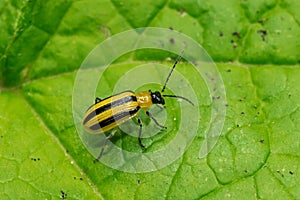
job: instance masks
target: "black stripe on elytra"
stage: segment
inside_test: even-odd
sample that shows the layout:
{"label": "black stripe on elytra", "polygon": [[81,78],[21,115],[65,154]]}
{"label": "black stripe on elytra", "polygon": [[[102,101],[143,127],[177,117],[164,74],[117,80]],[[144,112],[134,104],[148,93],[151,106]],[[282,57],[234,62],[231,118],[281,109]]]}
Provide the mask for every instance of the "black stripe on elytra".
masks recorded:
{"label": "black stripe on elytra", "polygon": [[106,126],[110,125],[110,124],[122,119],[123,118],[125,118],[131,116],[135,114],[139,111],[140,107],[141,106],[138,106],[136,107],[132,110],[124,112],[119,113],[100,122],[91,126],[90,129],[93,130],[98,130],[99,128],[103,128],[102,129]]}
{"label": "black stripe on elytra", "polygon": [[[97,115],[114,107],[121,105],[125,103],[134,102],[138,101],[137,100],[136,96],[126,96],[124,97],[116,100],[112,102],[102,106],[98,108],[90,113],[89,114],[85,119],[83,123],[84,124],[88,122],[91,119]],[[97,104],[92,105],[94,106]]]}

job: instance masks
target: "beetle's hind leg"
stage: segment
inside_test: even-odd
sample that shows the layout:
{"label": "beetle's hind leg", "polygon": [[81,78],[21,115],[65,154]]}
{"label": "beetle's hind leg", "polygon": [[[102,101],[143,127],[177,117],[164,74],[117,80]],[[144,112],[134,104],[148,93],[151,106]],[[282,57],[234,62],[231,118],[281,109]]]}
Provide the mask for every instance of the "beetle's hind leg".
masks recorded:
{"label": "beetle's hind leg", "polygon": [[137,120],[139,124],[140,127],[138,137],[138,141],[140,146],[142,150],[145,150],[146,148],[142,143],[141,139],[142,129],[142,122],[140,118],[137,118]]}
{"label": "beetle's hind leg", "polygon": [[103,156],[104,150],[109,140],[113,137],[116,132],[116,130],[113,130],[110,135],[107,136],[104,143],[102,148],[101,149],[99,156],[94,160],[94,163],[98,162],[101,158]]}
{"label": "beetle's hind leg", "polygon": [[160,124],[158,122],[149,111],[146,111],[147,116],[154,121],[155,124],[161,128],[166,129],[167,129],[167,127]]}

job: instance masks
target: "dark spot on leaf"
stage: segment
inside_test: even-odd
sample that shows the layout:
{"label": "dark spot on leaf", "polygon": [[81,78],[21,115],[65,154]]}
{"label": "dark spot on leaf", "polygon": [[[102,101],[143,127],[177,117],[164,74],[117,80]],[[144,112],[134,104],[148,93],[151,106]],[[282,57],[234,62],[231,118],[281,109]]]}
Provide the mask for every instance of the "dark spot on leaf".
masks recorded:
{"label": "dark spot on leaf", "polygon": [[175,40],[176,39],[172,38],[170,39],[170,43],[175,44]]}
{"label": "dark spot on leaf", "polygon": [[40,158],[31,158],[32,161],[40,161]]}
{"label": "dark spot on leaf", "polygon": [[233,32],[232,35],[237,37],[239,40],[241,38],[240,34],[237,32]]}
{"label": "dark spot on leaf", "polygon": [[224,35],[222,31],[220,31],[219,34],[220,38],[221,37]]}
{"label": "dark spot on leaf", "polygon": [[253,108],[256,109],[258,108],[257,105],[254,105]]}
{"label": "dark spot on leaf", "polygon": [[248,170],[246,169],[243,171],[246,173],[248,173]]}
{"label": "dark spot on leaf", "polygon": [[292,95],[290,94],[288,94],[289,99]]}
{"label": "dark spot on leaf", "polygon": [[280,170],[276,170],[277,173],[281,175],[281,177],[285,178],[284,177],[284,176],[281,172]]}
{"label": "dark spot on leaf", "polygon": [[230,41],[233,45],[234,50],[236,47],[237,49],[237,43],[233,40]]}
{"label": "dark spot on leaf", "polygon": [[228,107],[230,105],[226,104],[225,103],[225,107]]}
{"label": "dark spot on leaf", "polygon": [[140,185],[141,181],[139,178],[137,181],[138,185]]}
{"label": "dark spot on leaf", "polygon": [[174,30],[174,28],[173,27],[169,27],[170,30]]}
{"label": "dark spot on leaf", "polygon": [[67,198],[67,194],[62,190],[61,191],[61,199],[66,199]]}
{"label": "dark spot on leaf", "polygon": [[228,69],[225,71],[230,72],[231,72],[231,69]]}
{"label": "dark spot on leaf", "polygon": [[265,38],[267,34],[267,30],[258,30],[257,33],[260,33],[262,40],[263,41],[265,41]]}
{"label": "dark spot on leaf", "polygon": [[239,127],[241,125],[238,124],[235,126]]}
{"label": "dark spot on leaf", "polygon": [[[82,181],[84,179],[81,177],[78,179]],[[76,179],[77,181],[77,177],[73,177],[75,181]]]}
{"label": "dark spot on leaf", "polygon": [[220,99],[222,97],[218,96],[212,96],[213,101],[215,99]]}
{"label": "dark spot on leaf", "polygon": [[264,143],[265,140],[264,139],[260,139],[259,141],[260,143]]}
{"label": "dark spot on leaf", "polygon": [[185,15],[186,13],[187,12],[183,9],[180,9],[179,12],[181,15]]}
{"label": "dark spot on leaf", "polygon": [[242,97],[244,98],[240,98],[239,101],[242,102],[244,100],[246,100],[246,97]]}
{"label": "dark spot on leaf", "polygon": [[295,173],[293,171],[289,171],[289,174],[293,175]]}
{"label": "dark spot on leaf", "polygon": [[241,112],[241,115],[245,115],[245,112]]}

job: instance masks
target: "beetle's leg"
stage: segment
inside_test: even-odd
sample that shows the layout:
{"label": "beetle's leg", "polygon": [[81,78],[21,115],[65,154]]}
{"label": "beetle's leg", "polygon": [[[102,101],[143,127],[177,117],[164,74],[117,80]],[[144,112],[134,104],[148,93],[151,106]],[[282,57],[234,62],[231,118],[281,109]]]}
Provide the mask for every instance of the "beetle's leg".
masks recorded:
{"label": "beetle's leg", "polygon": [[103,101],[98,97],[96,97],[95,100],[95,104],[101,102],[99,101]]}
{"label": "beetle's leg", "polygon": [[139,130],[138,139],[139,144],[142,150],[146,149],[144,145],[143,145],[141,140],[142,126],[142,122],[140,118],[137,118],[140,128]]}
{"label": "beetle's leg", "polygon": [[167,127],[162,125],[157,122],[157,121],[152,115],[149,111],[146,111],[146,113],[150,119],[152,119],[156,125],[160,127],[160,128],[167,129]]}
{"label": "beetle's leg", "polygon": [[104,143],[100,153],[98,157],[94,160],[94,163],[99,161],[101,158],[103,154],[105,148],[108,142],[113,136],[116,132],[116,130],[113,130],[109,136],[107,136]]}

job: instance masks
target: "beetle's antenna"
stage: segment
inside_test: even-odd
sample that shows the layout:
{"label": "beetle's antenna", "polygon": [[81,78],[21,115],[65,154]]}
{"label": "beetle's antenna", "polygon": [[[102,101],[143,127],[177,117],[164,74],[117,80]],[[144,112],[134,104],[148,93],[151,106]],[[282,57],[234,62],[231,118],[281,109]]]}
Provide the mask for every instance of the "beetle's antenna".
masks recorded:
{"label": "beetle's antenna", "polygon": [[173,71],[177,64],[180,60],[184,51],[185,50],[182,50],[179,55],[175,61],[175,62],[166,80],[162,90],[161,92],[165,92],[164,91],[166,87],[167,83],[168,82],[170,77],[173,72]]}
{"label": "beetle's antenna", "polygon": [[172,95],[161,95],[164,97],[168,97],[182,99],[186,101],[192,105],[193,107],[194,105],[194,103],[188,99],[182,96]]}

